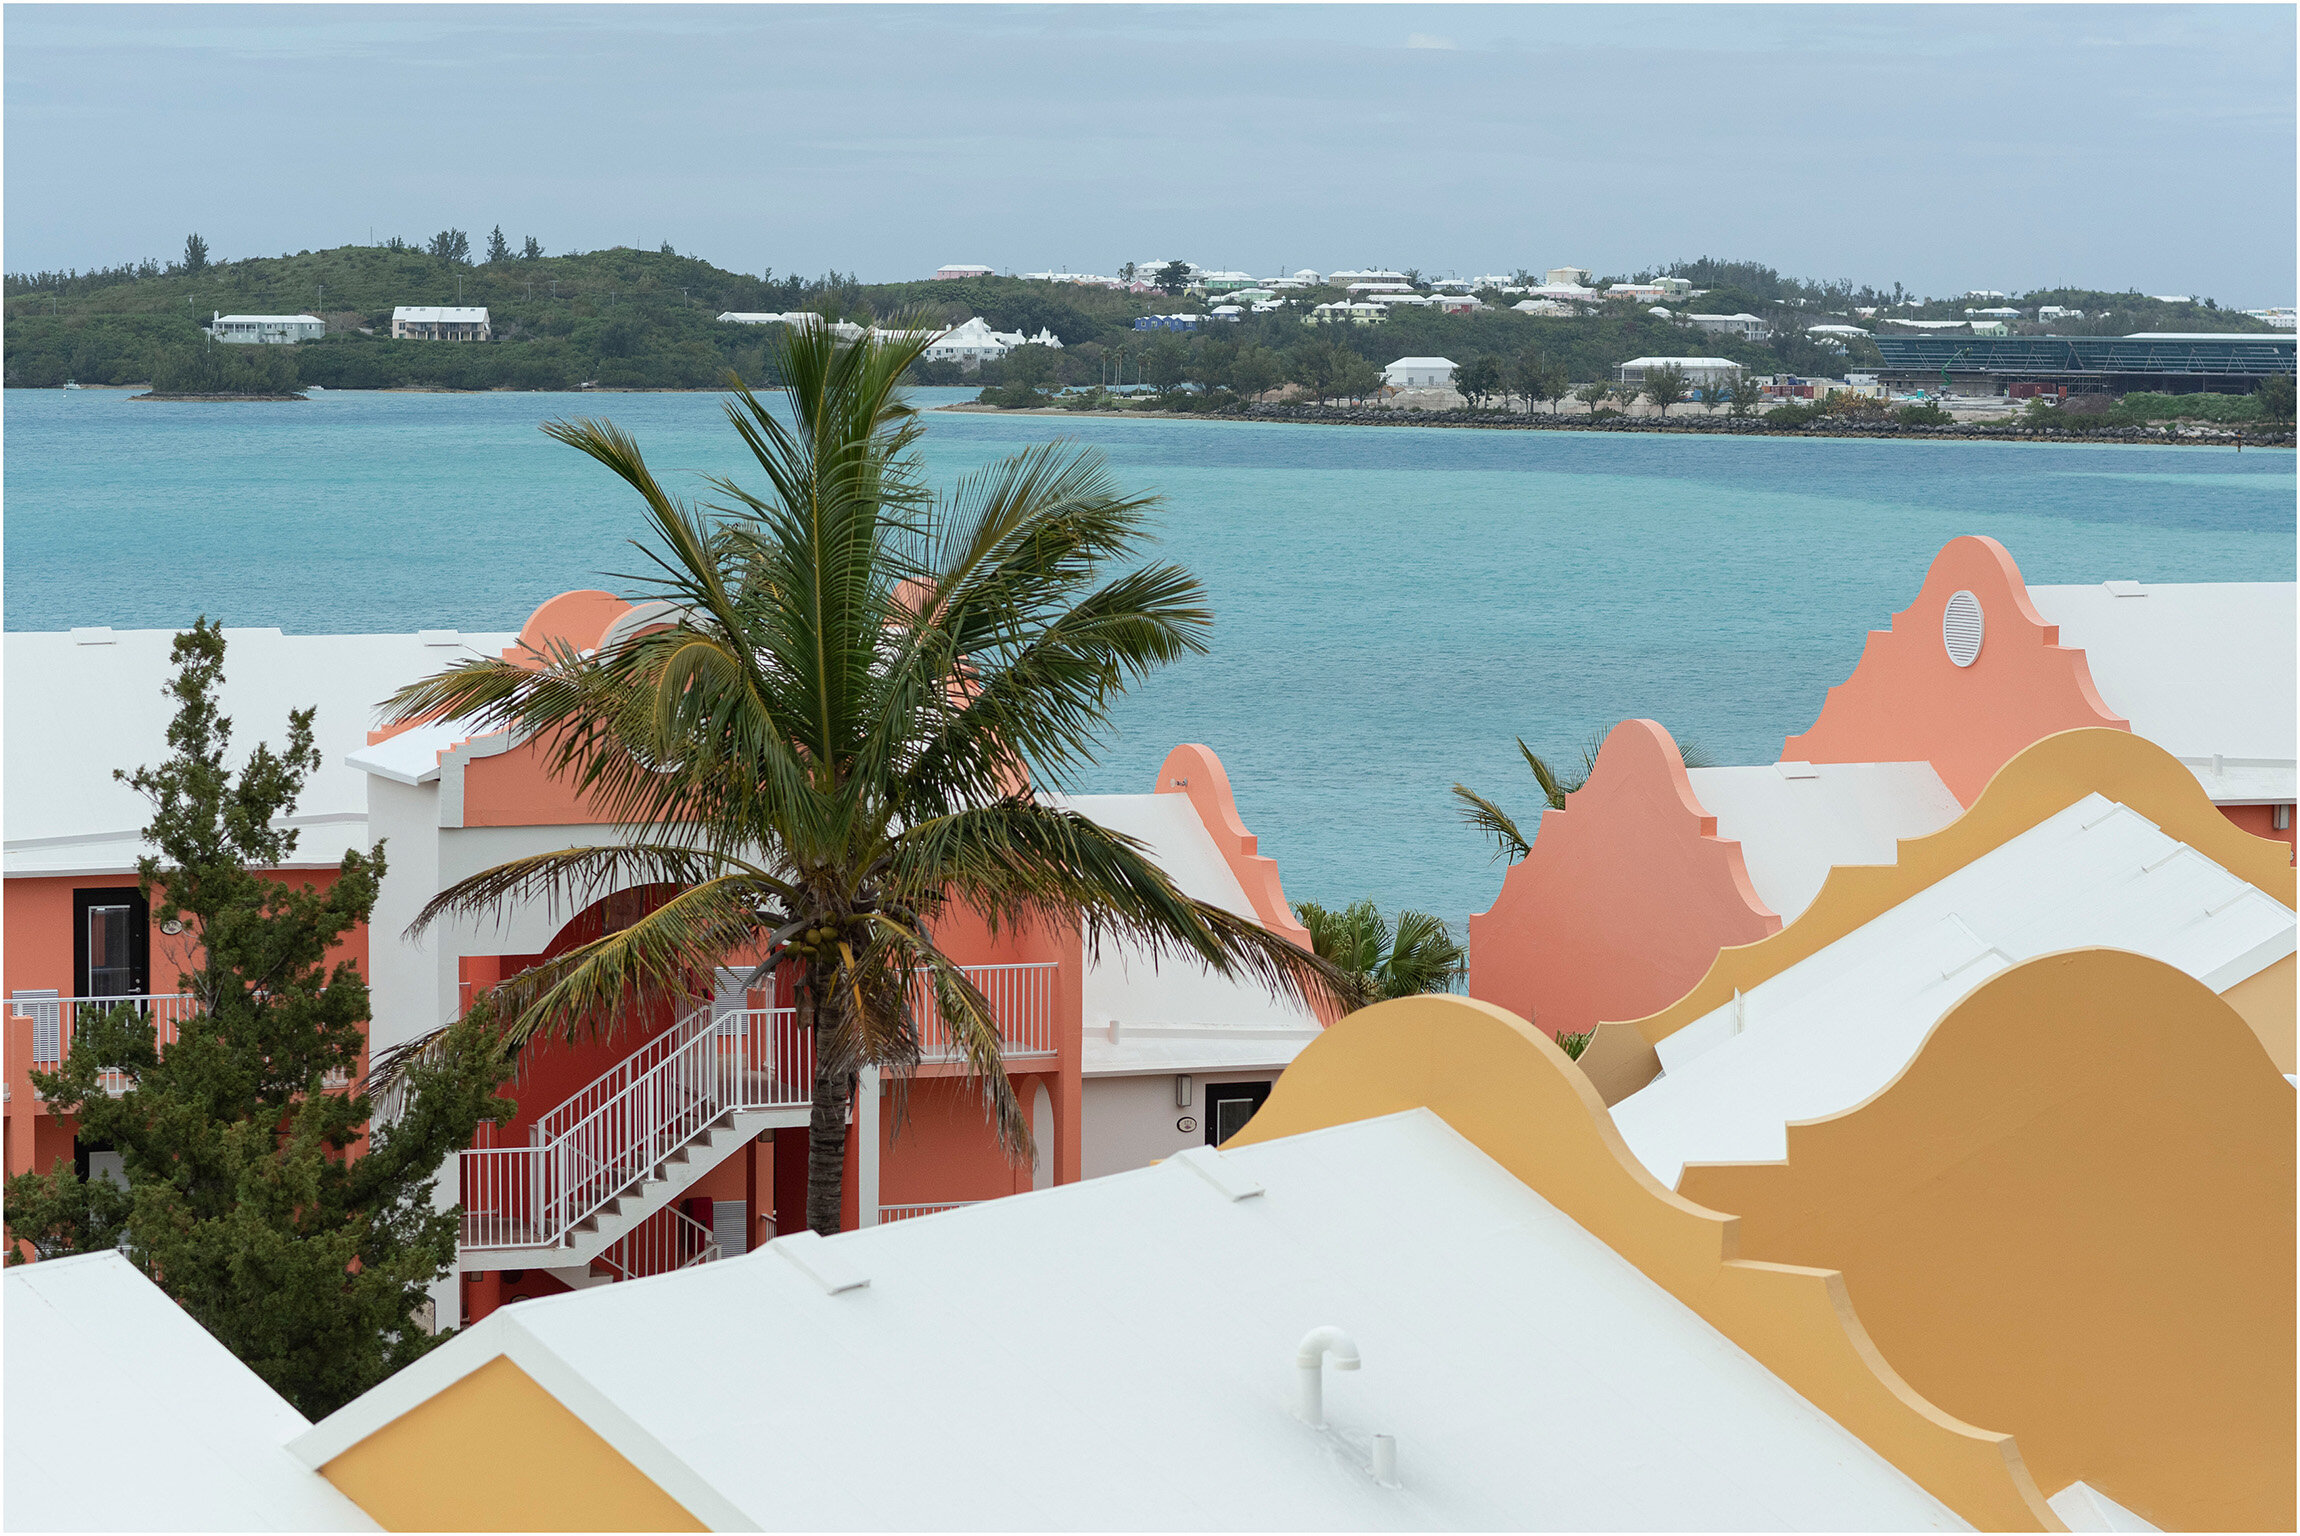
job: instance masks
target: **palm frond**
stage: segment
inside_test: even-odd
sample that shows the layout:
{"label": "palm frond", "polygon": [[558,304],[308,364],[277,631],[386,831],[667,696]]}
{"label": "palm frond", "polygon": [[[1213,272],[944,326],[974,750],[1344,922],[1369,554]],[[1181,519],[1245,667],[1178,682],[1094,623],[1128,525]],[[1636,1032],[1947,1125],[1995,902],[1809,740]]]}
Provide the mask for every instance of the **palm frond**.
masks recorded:
{"label": "palm frond", "polygon": [[1492,801],[1461,784],[1453,785],[1453,795],[1464,804],[1458,813],[1464,823],[1495,840],[1496,845],[1495,860],[1520,861],[1531,852],[1532,839],[1521,831],[1513,818]]}

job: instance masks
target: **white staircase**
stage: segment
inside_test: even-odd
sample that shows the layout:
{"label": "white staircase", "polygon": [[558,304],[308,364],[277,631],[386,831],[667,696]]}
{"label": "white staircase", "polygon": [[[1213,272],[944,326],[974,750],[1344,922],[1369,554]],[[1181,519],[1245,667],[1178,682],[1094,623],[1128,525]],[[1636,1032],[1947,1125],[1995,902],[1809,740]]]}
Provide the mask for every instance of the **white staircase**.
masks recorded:
{"label": "white staircase", "polygon": [[[714,1234],[671,1205],[681,1194],[764,1131],[808,1124],[813,1076],[813,1041],[799,1030],[794,1009],[714,1010],[707,1005],[692,1012],[534,1123],[528,1146],[477,1147],[461,1152],[458,1170],[463,1217],[458,1266],[466,1271],[540,1268],[577,1287],[685,1267],[718,1256]],[[1053,1057],[1055,963],[1033,962],[962,967],[998,1026],[1002,1052],[1009,1058]],[[924,1063],[955,1063],[962,1057],[941,1017],[933,989],[921,977],[911,999]]]}
{"label": "white staircase", "polygon": [[698,1009],[535,1123],[528,1146],[466,1149],[459,1164],[464,1215],[459,1268],[469,1271],[543,1267],[572,1284],[588,1284],[681,1267],[718,1251],[709,1231],[669,1206],[688,1188],[764,1131],[807,1124],[812,1078],[812,1041],[801,1038],[792,1009],[713,1011]]}

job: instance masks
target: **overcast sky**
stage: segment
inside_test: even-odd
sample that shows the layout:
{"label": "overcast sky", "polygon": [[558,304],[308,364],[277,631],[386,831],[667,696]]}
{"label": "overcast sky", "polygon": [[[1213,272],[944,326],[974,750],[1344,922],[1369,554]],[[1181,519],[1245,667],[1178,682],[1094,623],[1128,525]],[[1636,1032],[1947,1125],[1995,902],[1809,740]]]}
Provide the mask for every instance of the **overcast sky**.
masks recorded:
{"label": "overcast sky", "polygon": [[1935,294],[2062,284],[2210,296],[2243,307],[2295,300],[2295,9],[2291,5],[2047,7],[1189,7],[237,7],[9,4],[5,14],[4,264],[22,271],[175,255],[193,228],[222,256],[262,255],[456,227],[538,237],[549,251],[662,242],[742,271],[853,270],[872,281],[924,275],[943,262],[1098,271],[1169,255],[1253,272],[1382,264],[1464,275],[1571,264],[1619,273],[1708,253]]}

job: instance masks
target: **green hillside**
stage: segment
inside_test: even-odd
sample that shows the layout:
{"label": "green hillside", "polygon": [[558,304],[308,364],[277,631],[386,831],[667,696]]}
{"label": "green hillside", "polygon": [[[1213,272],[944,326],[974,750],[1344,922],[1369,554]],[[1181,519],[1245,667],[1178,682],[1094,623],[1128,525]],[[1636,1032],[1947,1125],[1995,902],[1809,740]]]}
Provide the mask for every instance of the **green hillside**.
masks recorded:
{"label": "green hillside", "polygon": [[[142,383],[160,376],[207,379],[217,389],[290,386],[569,389],[588,382],[607,387],[713,388],[732,372],[753,383],[770,383],[766,330],[717,322],[720,311],[808,311],[865,322],[909,314],[943,326],[980,314],[995,330],[1061,337],[1062,351],[1018,363],[1032,382],[1081,384],[1140,379],[1151,364],[1212,385],[1240,351],[1288,354],[1313,334],[1379,365],[1408,354],[1514,361],[1536,351],[1578,382],[1609,377],[1620,362],[1642,355],[1716,355],[1765,371],[1831,375],[1875,361],[1874,349],[1856,338],[1846,353],[1813,342],[1803,327],[1875,300],[1893,314],[1954,318],[1966,301],[1918,301],[1902,292],[1803,282],[1749,262],[1676,263],[1674,272],[1718,285],[1688,307],[1775,319],[1777,335],[1761,343],[1694,332],[1624,300],[1586,317],[1531,317],[1507,310],[1505,295],[1488,294],[1489,309],[1464,316],[1407,308],[1380,325],[1304,328],[1301,315],[1334,291],[1297,293],[1291,308],[1178,336],[1132,329],[1141,314],[1202,309],[1198,301],[1001,277],[870,285],[836,272],[815,279],[736,273],[691,256],[629,248],[472,262],[398,246],[360,246],[212,263],[200,270],[149,261],[92,273],[11,274],[5,282],[5,382],[12,387]],[[2081,329],[2263,329],[2262,323],[2204,302],[2173,305],[2137,296],[2059,291],[2013,299],[2086,309]],[[318,313],[330,331],[262,364],[215,358],[199,327],[214,313]],[[459,303],[488,307],[496,339],[486,346],[392,341],[387,334],[394,305]],[[919,368],[922,383],[1008,383],[1008,365],[965,374],[946,363]]]}

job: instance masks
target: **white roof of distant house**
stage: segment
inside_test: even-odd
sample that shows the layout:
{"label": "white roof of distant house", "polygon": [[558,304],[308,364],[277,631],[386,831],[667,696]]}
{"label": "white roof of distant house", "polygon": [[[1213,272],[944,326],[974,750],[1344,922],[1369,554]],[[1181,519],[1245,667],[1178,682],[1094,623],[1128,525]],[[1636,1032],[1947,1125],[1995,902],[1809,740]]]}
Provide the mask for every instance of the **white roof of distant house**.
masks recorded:
{"label": "white roof of distant house", "polygon": [[1822,323],[1806,326],[1807,331],[1814,334],[1852,336],[1866,336],[1871,334],[1867,329],[1849,324],[1833,323]]}
{"label": "white roof of distant house", "polygon": [[[175,707],[166,694],[174,630],[88,628],[69,632],[11,632],[0,645],[7,795],[4,867],[6,875],[122,873],[133,869],[152,809],[140,794],[110,778],[111,769],[156,765],[167,756],[166,730]],[[463,634],[448,629],[411,634],[287,635],[276,629],[227,629],[221,707],[234,723],[234,766],[258,742],[281,743],[290,709],[318,706],[313,728],[322,763],[308,780],[293,822],[304,827],[294,859],[298,866],[335,865],[348,846],[366,847],[367,778],[345,759],[365,747],[375,705],[398,688],[472,655],[496,655],[516,642],[515,633]],[[70,751],[59,751],[58,721],[70,721]]]}
{"label": "white roof of distant house", "polygon": [[1451,360],[1443,357],[1402,357],[1385,366],[1392,368],[1415,369],[1450,369],[1459,366]]}
{"label": "white roof of distant house", "polygon": [[1630,1148],[1662,1184],[1676,1186],[1685,1163],[1777,1161],[1787,1157],[1786,1126],[1849,1111],[1891,1083],[1950,1007],[1984,981],[2022,961],[2063,949],[2097,946],[2131,951],[2171,964],[2221,993],[2294,952],[2294,911],[2132,811],[2093,793],[1657,1043],[1663,1075],[1612,1107],[1614,1120]]}
{"label": "white roof of distant house", "polygon": [[488,316],[487,307],[424,306],[396,306],[393,312],[393,320],[423,323],[466,324],[486,323]]}
{"label": "white roof of distant house", "polygon": [[2028,586],[2027,591],[2042,619],[2060,627],[2060,645],[2081,647],[2102,700],[2135,730],[2184,761],[2220,803],[2293,801],[2300,783],[2295,761],[2300,714],[2296,714],[2296,653],[2300,653],[2300,589],[2292,583],[2163,584],[2120,581],[2076,586]]}
{"label": "white roof of distant house", "polygon": [[261,315],[255,314],[234,314],[216,315],[210,324],[243,323],[278,325],[296,323],[307,324],[322,324],[320,317],[305,313],[291,314]]}
{"label": "white roof of distant house", "polygon": [[1926,835],[1956,819],[1963,809],[1928,762],[1816,764],[1797,763],[1688,769],[1688,777],[1698,801],[1717,821],[1716,837],[1738,842],[1752,886],[1767,907],[1787,922],[1804,911],[1834,866],[1895,863],[1899,840]]}
{"label": "white roof of distant house", "polygon": [[1649,357],[1634,358],[1618,365],[1623,368],[1674,365],[1685,369],[1708,368],[1742,368],[1746,366],[1730,359],[1707,357]]}
{"label": "white roof of distant house", "polygon": [[300,1414],[120,1254],[109,1252],[46,1261],[5,1271],[5,1438],[1,1442],[8,1529],[113,1531],[378,1530],[376,1523],[285,1447],[310,1427]]}
{"label": "white roof of distant house", "polygon": [[[1317,1019],[1299,1003],[1277,997],[1256,982],[1221,977],[1193,960],[1170,955],[1156,963],[1134,946],[1112,941],[1087,956],[1083,981],[1084,1073],[1090,1076],[1283,1068],[1321,1032]],[[1187,795],[1155,794],[1050,796],[1049,800],[1144,843],[1150,856],[1188,896],[1244,917],[1255,918],[1254,907]]]}
{"label": "white roof of distant house", "polygon": [[[1223,1152],[1195,1147],[1158,1165],[824,1239],[803,1233],[746,1255],[645,1280],[523,1302],[492,1314],[303,1437],[297,1454],[318,1465],[468,1372],[506,1355],[612,1444],[643,1445],[665,1491],[714,1527],[813,1530],[1965,1529],[1954,1514],[1623,1258],[1424,1108]],[[1363,1368],[1325,1373],[1323,1431],[1294,1416],[1296,1349],[1313,1327],[1346,1329]],[[1394,1435],[1400,1487],[1378,1485],[1367,1468],[1371,1434]]]}

